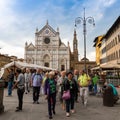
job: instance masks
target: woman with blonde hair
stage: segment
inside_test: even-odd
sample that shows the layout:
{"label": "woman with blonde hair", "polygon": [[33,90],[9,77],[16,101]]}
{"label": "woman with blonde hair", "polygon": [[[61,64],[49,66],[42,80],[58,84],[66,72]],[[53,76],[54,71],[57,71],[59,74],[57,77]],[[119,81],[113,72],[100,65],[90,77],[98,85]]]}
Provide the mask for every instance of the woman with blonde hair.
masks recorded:
{"label": "woman with blonde hair", "polygon": [[65,110],[65,102],[62,98],[63,92],[63,84],[66,78],[66,71],[61,71],[61,76],[58,80],[57,82],[58,90],[59,99],[62,105],[62,109]]}
{"label": "woman with blonde hair", "polygon": [[48,73],[50,74],[49,75],[48,79],[46,79],[44,87],[45,91],[45,99],[47,99],[48,105],[48,109],[49,119],[52,119],[52,114],[55,114],[55,110],[56,100],[56,82],[54,76],[56,74],[52,71]]}

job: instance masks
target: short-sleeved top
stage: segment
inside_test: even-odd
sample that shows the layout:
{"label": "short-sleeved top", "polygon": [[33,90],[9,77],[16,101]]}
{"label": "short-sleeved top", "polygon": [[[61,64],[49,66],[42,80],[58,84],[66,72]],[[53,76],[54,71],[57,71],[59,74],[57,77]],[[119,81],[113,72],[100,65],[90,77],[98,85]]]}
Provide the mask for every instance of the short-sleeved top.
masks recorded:
{"label": "short-sleeved top", "polygon": [[24,74],[25,80],[25,82],[30,82],[31,78],[31,73],[26,73]]}
{"label": "short-sleeved top", "polygon": [[99,79],[99,77],[97,75],[92,78],[94,86],[95,85],[96,85]]}
{"label": "short-sleeved top", "polygon": [[34,74],[32,78],[33,83],[33,87],[40,87],[42,83],[43,78],[42,78],[41,74]]}
{"label": "short-sleeved top", "polygon": [[25,80],[24,76],[21,72],[18,76],[17,81],[18,82],[17,86],[19,87],[20,86],[24,86]]}
{"label": "short-sleeved top", "polygon": [[83,87],[87,87],[89,83],[90,78],[89,75],[85,74],[81,75],[80,76],[78,79],[78,83],[81,84],[79,85]]}

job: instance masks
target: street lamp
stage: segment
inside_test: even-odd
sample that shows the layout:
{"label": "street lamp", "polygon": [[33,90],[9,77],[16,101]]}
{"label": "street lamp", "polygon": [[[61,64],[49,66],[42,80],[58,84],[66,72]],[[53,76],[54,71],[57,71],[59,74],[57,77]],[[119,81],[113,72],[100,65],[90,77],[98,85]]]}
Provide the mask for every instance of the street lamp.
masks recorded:
{"label": "street lamp", "polygon": [[94,18],[92,17],[91,16],[86,18],[85,15],[85,7],[84,9],[84,14],[83,18],[81,17],[77,17],[75,20],[75,26],[76,28],[78,24],[82,24],[83,22],[83,28],[84,42],[84,68],[86,72],[86,25],[87,21],[88,23],[93,25],[94,27],[95,25]]}

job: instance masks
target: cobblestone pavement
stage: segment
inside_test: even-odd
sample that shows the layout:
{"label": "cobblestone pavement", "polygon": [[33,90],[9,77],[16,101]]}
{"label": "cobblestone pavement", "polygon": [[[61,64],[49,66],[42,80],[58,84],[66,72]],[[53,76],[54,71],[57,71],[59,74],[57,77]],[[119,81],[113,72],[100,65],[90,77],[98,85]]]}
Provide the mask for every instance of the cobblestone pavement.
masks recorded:
{"label": "cobblestone pavement", "polygon": [[[102,98],[100,97],[93,96],[89,96],[89,102],[87,107],[85,108],[81,103],[81,102],[75,104],[75,107],[76,113],[73,114],[72,113],[70,117],[66,117],[65,115],[65,111],[62,110],[60,105],[59,101],[57,101],[56,110],[56,115],[53,116],[53,120],[120,120],[120,99],[118,102],[114,107],[107,107],[103,106]],[[11,97],[6,97],[7,93],[7,89],[5,89],[4,92],[4,102],[5,112],[2,114],[0,114],[0,120],[48,120],[47,109],[47,103],[44,99],[44,96],[40,96],[40,104],[32,104],[32,92],[24,95],[24,100],[23,111],[19,112],[15,112],[15,108],[16,108],[18,102],[17,99],[16,90],[13,91],[13,96]],[[120,88],[117,90],[120,91]]]}

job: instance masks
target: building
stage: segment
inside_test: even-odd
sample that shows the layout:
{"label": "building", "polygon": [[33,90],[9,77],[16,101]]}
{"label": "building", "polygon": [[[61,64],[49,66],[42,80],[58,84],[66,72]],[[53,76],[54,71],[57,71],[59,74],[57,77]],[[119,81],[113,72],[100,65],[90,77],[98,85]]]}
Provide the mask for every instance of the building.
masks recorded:
{"label": "building", "polygon": [[119,16],[114,23],[110,28],[105,35],[102,40],[101,47],[101,57],[100,61],[101,65],[108,64],[112,64],[116,65],[120,64],[120,16]]}
{"label": "building", "polygon": [[78,63],[78,43],[76,31],[75,29],[74,31],[73,44],[73,52],[70,51],[70,68],[71,70],[75,69],[75,65],[77,61]]}
{"label": "building", "polygon": [[[92,68],[96,66],[96,62],[94,61],[88,61],[90,60],[86,58],[86,68],[87,72],[90,73],[91,69]],[[81,59],[81,60],[75,63],[75,68],[73,69],[82,70],[85,68],[84,64],[85,62],[84,63],[84,58]]]}
{"label": "building", "polygon": [[11,62],[11,57],[7,56],[9,55],[0,54],[0,68],[1,68],[6,64],[10,62]]}
{"label": "building", "polygon": [[117,19],[107,32],[104,37],[105,45],[106,46],[102,49],[101,53],[102,52],[103,55],[103,51],[106,52],[106,57],[102,58],[101,60],[101,64],[103,64],[107,62],[108,64],[110,63],[117,64],[115,65],[120,64],[120,15]]}
{"label": "building", "polygon": [[89,59],[85,58],[82,58],[79,62],[78,58],[79,54],[78,53],[78,42],[77,37],[76,30],[74,30],[73,44],[73,52],[71,52],[70,59],[70,69],[72,70],[76,69],[78,70],[82,70],[86,67],[84,65],[85,61],[84,63],[85,59],[86,59],[86,66],[88,72],[91,68],[96,66],[96,62],[94,61],[89,61]]}
{"label": "building", "polygon": [[[70,48],[69,41],[67,46],[61,41],[59,32],[59,28],[58,27],[56,32],[47,22],[45,26],[40,30],[36,29],[35,36],[35,44],[31,43],[29,45],[26,41],[25,46],[25,51],[24,58],[25,62],[30,63],[37,64],[43,66],[45,66],[60,70],[72,70],[77,69],[79,70],[84,68],[84,64],[83,60],[79,61],[78,58],[78,42],[77,37],[76,30],[74,30],[73,39],[73,53]],[[95,61],[89,61],[87,58],[87,68],[90,68],[95,66],[96,65]]]}
{"label": "building", "polygon": [[120,15],[109,29],[105,35],[103,36],[96,37],[94,41],[95,42],[94,47],[96,47],[96,59],[98,55],[99,57],[100,58],[96,60],[96,62],[99,61],[98,63],[100,62],[101,63],[96,65],[100,65],[101,67],[106,66],[106,67],[110,66],[110,65],[114,67],[118,67],[120,63]]}
{"label": "building", "polygon": [[98,67],[100,64],[100,58],[102,57],[101,54],[101,45],[104,35],[100,35],[102,36],[98,36],[94,39],[94,43],[93,47],[95,47],[96,55],[96,63]]}
{"label": "building", "polygon": [[25,62],[30,63],[37,64],[43,66],[54,68],[60,70],[66,70],[70,69],[70,51],[69,42],[67,47],[61,40],[59,33],[59,29],[58,27],[56,32],[48,23],[48,20],[46,24],[41,30],[36,29],[35,36],[35,44],[31,43],[29,45],[26,41],[25,46],[25,52],[24,56]]}
{"label": "building", "polygon": [[13,61],[19,61],[23,62],[24,60],[25,59],[19,58],[18,60],[17,56],[10,56],[7,54],[0,54],[0,68],[1,68],[5,65]]}

